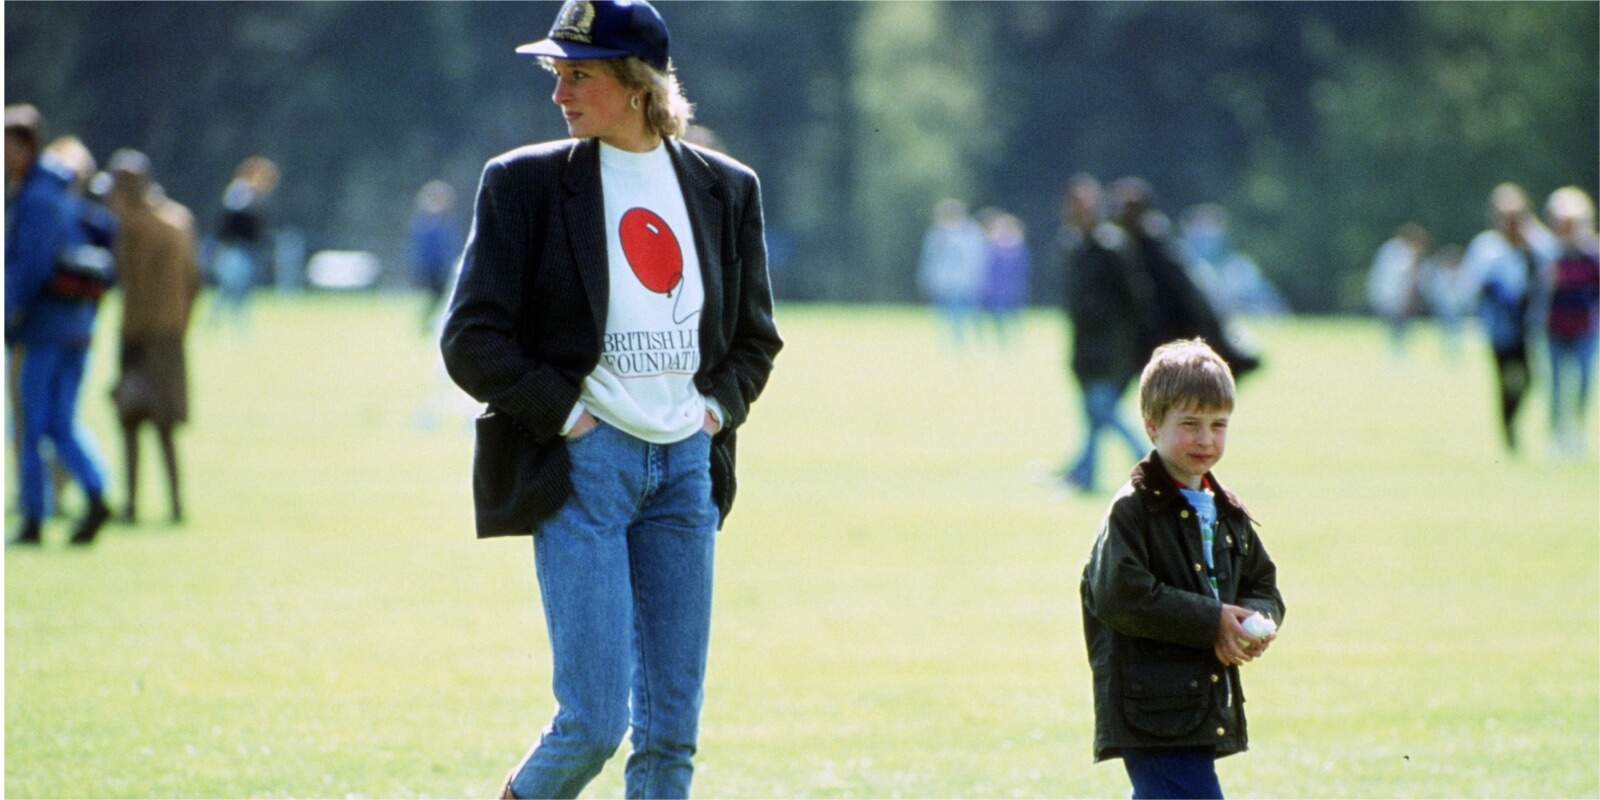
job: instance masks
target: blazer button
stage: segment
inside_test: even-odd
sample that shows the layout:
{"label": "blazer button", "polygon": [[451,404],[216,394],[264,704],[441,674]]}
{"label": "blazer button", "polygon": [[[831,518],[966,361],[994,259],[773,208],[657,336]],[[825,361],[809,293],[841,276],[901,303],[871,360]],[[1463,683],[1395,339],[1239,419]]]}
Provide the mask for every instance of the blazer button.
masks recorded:
{"label": "blazer button", "polygon": [[1194,571],[1199,572],[1203,572],[1203,566],[1199,563],[1194,563]]}
{"label": "blazer button", "polygon": [[1218,736],[1222,736],[1226,735],[1226,729],[1222,727],[1218,727],[1216,731]]}
{"label": "blazer button", "polygon": [[1212,674],[1210,677],[1211,683],[1216,683],[1220,682],[1220,676],[1216,674]]}
{"label": "blazer button", "polygon": [[1186,509],[1181,511],[1180,512],[1180,518],[1186,519],[1190,516],[1190,512]]}
{"label": "blazer button", "polygon": [[1233,546],[1233,537],[1230,535],[1226,535],[1226,542],[1229,546]]}

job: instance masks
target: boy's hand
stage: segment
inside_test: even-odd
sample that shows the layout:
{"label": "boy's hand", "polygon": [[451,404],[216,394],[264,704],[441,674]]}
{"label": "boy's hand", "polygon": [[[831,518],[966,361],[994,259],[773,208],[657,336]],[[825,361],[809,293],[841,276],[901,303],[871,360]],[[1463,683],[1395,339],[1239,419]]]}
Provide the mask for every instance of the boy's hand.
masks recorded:
{"label": "boy's hand", "polygon": [[1214,652],[1219,662],[1226,666],[1232,666],[1249,662],[1262,653],[1273,637],[1256,637],[1246,633],[1242,625],[1243,620],[1256,613],[1250,609],[1225,603],[1222,608],[1220,621],[1217,637],[1214,643]]}

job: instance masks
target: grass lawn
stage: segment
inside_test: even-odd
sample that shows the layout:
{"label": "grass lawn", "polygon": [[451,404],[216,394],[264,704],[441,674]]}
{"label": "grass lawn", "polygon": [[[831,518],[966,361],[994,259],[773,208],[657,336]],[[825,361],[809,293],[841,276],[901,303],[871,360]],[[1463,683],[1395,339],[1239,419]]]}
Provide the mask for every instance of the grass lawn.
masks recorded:
{"label": "grass lawn", "polygon": [[[528,539],[476,542],[471,535],[469,411],[447,400],[431,340],[420,338],[409,299],[321,298],[287,304],[263,297],[248,336],[202,328],[191,341],[193,421],[182,436],[190,521],[168,528],[153,439],[147,444],[141,527],[112,527],[91,550],[68,550],[58,522],[42,550],[5,552],[5,794],[10,797],[490,797],[549,716],[549,667]],[[739,502],[720,537],[715,627],[695,791],[701,797],[1127,797],[1121,765],[1091,763],[1091,700],[1077,607],[1077,578],[1109,495],[1072,496],[1039,480],[1076,446],[1081,424],[1063,370],[1061,324],[1047,311],[1029,316],[1014,346],[949,347],[922,309],[779,308],[787,349],[741,437]],[[1453,363],[1424,330],[1403,366],[1389,357],[1380,327],[1367,321],[1299,320],[1255,324],[1269,366],[1244,384],[1221,477],[1248,502],[1278,566],[1289,617],[1269,657],[1246,667],[1253,750],[1219,764],[1224,787],[1234,797],[1593,797],[1600,794],[1600,481],[1594,456],[1578,464],[1545,457],[1545,397],[1536,394],[1523,420],[1527,453],[1508,459],[1497,444],[1487,358],[1474,338]],[[114,337],[101,336],[83,403],[121,495],[120,445],[107,398]],[[1107,441],[1102,466],[1107,491],[1132,461]],[[587,795],[621,794],[620,756]]]}

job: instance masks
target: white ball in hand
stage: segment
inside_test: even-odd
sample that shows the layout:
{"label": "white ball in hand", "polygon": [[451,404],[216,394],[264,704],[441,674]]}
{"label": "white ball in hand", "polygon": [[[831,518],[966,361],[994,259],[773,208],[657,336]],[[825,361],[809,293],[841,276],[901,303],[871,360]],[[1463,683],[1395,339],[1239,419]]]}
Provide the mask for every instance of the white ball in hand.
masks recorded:
{"label": "white ball in hand", "polygon": [[1276,633],[1276,625],[1273,620],[1257,612],[1246,619],[1241,623],[1244,631],[1251,636],[1260,638]]}

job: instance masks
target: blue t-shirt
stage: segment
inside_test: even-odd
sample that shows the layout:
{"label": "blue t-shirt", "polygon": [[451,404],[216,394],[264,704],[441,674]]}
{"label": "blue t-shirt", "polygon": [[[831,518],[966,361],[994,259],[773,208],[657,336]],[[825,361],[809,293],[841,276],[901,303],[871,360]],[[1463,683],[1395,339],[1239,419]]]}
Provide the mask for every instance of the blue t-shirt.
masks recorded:
{"label": "blue t-shirt", "polygon": [[1197,515],[1202,536],[1202,549],[1208,576],[1208,583],[1215,597],[1220,599],[1220,595],[1214,560],[1214,548],[1217,514],[1214,496],[1209,490],[1193,490],[1186,488],[1179,488]]}

